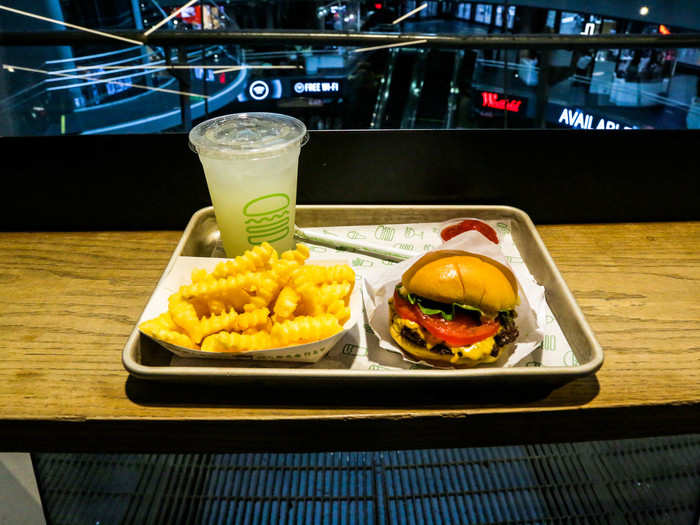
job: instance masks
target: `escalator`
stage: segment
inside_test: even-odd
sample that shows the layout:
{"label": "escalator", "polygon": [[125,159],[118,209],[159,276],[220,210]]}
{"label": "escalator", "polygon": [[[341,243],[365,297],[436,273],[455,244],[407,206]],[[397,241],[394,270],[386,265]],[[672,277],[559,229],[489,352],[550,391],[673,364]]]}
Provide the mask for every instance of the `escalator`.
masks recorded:
{"label": "escalator", "polygon": [[448,100],[453,79],[453,73],[458,65],[456,62],[457,52],[452,50],[446,50],[430,49],[425,64],[422,86],[418,100],[414,121],[414,128],[445,128],[447,117]]}
{"label": "escalator", "polygon": [[454,127],[456,121],[455,117],[458,107],[461,82],[465,68],[465,50],[413,49],[392,49],[387,66],[387,71],[379,91],[371,128],[400,128],[409,129],[422,128],[429,129]]}
{"label": "escalator", "polygon": [[[465,68],[463,68],[465,60],[465,50],[459,50],[455,52],[454,61],[454,67],[452,73],[447,101],[447,110],[446,119],[443,126],[448,129],[456,127],[457,123],[457,112],[459,108],[460,98],[460,80],[464,78]],[[469,79],[473,71],[473,67],[469,69]],[[472,58],[473,63],[474,54],[470,53],[469,57]]]}
{"label": "escalator", "polygon": [[416,68],[422,55],[422,50],[408,49],[391,49],[386,72],[383,78],[378,94],[371,126],[373,128],[402,128],[402,122],[412,83],[417,74]]}

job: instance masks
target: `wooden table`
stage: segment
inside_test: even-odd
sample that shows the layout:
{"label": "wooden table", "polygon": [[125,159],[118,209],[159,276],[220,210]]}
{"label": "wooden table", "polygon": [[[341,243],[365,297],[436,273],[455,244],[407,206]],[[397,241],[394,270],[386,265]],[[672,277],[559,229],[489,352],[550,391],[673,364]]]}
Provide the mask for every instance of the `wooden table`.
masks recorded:
{"label": "wooden table", "polygon": [[0,451],[193,451],[371,449],[458,446],[594,439],[700,432],[700,222],[675,223],[554,225],[537,228],[605,351],[605,363],[597,375],[579,379],[551,392],[419,392],[403,398],[388,392],[325,393],[320,397],[309,391],[243,391],[233,388],[163,384],[130,378],[120,362],[122,349],[182,233],[171,231],[51,233],[0,233]]}

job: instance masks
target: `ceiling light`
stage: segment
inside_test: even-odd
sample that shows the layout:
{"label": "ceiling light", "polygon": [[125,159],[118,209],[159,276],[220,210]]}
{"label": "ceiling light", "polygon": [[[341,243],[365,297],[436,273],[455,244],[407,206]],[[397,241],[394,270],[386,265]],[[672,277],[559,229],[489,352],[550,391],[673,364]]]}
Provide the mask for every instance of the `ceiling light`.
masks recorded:
{"label": "ceiling light", "polygon": [[68,23],[28,12],[1,5],[0,6],[0,10],[8,11],[17,14],[57,24],[75,29],[100,35],[105,37],[128,42],[139,46],[144,45],[142,42],[103,32],[77,25]]}

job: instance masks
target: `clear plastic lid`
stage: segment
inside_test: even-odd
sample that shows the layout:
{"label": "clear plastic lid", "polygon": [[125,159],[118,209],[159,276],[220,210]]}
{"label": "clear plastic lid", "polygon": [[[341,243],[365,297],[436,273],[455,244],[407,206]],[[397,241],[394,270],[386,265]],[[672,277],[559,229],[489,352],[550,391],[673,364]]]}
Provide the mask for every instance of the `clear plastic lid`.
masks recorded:
{"label": "clear plastic lid", "polygon": [[304,145],[308,139],[306,127],[301,121],[286,115],[272,113],[255,112],[226,115],[208,120],[194,127],[189,134],[190,147],[201,156],[218,158],[261,157],[280,155],[285,148]]}

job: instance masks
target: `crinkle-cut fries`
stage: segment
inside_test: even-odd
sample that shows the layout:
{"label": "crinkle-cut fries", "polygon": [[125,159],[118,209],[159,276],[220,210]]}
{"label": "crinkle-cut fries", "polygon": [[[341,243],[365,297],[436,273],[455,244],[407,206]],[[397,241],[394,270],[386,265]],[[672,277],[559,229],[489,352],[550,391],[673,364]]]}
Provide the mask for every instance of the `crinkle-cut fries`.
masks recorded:
{"label": "crinkle-cut fries", "polygon": [[139,327],[143,333],[165,342],[192,349],[210,352],[230,352],[235,353],[284,347],[317,341],[331,336],[340,331],[351,315],[349,301],[355,282],[355,273],[349,265],[322,266],[305,264],[310,254],[308,247],[299,243],[295,249],[278,254],[270,244],[263,243],[235,258],[219,263],[211,273],[197,268],[191,273],[191,284],[182,285],[168,300],[168,311],[153,319],[143,322]]}

